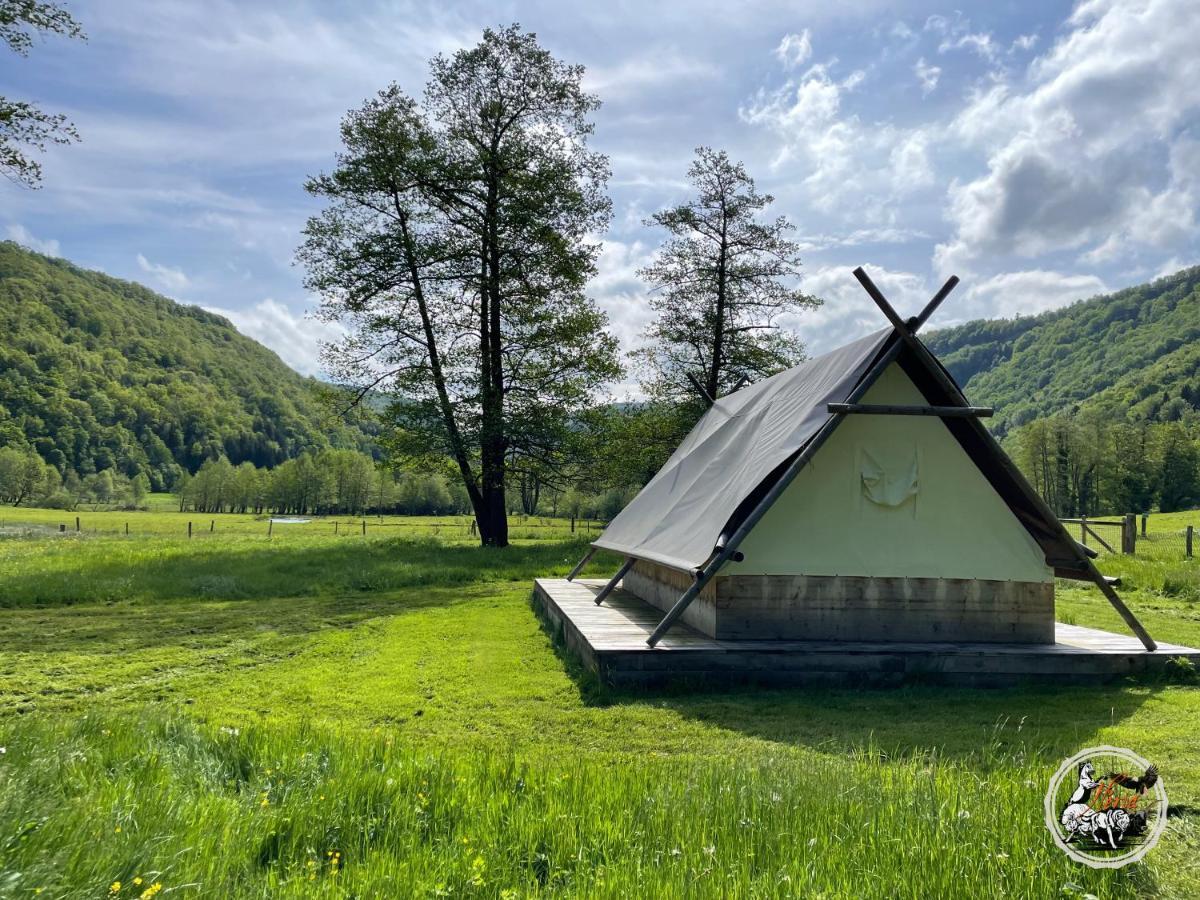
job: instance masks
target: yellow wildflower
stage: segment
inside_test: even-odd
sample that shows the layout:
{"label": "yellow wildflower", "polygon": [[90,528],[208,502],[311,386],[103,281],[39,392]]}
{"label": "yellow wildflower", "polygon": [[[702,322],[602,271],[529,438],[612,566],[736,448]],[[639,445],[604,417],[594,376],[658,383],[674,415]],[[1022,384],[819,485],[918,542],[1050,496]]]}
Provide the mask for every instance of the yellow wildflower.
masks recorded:
{"label": "yellow wildflower", "polygon": [[139,886],[143,883],[143,879],[139,876],[133,878],[132,882],[135,886]]}
{"label": "yellow wildflower", "polygon": [[110,894],[116,894],[120,892],[122,886],[120,881],[114,881],[110,886],[109,890]]}

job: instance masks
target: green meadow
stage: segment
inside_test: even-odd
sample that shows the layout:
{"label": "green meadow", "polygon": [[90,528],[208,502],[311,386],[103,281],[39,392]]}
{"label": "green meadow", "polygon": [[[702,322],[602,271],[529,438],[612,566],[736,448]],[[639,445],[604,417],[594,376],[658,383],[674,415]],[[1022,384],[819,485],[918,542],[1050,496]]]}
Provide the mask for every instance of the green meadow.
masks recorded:
{"label": "green meadow", "polygon": [[[587,537],[560,520],[513,520],[514,546],[501,551],[478,548],[464,519],[385,519],[325,520],[270,527],[262,517],[176,513],[170,498],[156,498],[152,512],[78,512],[39,510],[0,510],[0,898],[182,897],[1100,897],[1200,897],[1200,682],[1182,666],[1160,681],[993,690],[914,686],[891,690],[828,689],[613,692],[596,683],[564,656],[529,606],[532,577],[565,573],[583,553]],[[1056,850],[1042,822],[1042,794],[1061,760],[1087,745],[1124,745],[1159,764],[1174,810],[1161,843],[1143,862],[1118,870],[1091,870]],[[1102,569],[1123,578],[1125,599],[1158,639],[1200,647],[1200,565],[1178,553],[1139,558],[1101,557]],[[1094,589],[1059,583],[1060,619],[1119,631],[1120,621]],[[1174,534],[1198,513],[1150,517],[1151,531]],[[586,574],[606,575],[617,561],[600,556]]]}

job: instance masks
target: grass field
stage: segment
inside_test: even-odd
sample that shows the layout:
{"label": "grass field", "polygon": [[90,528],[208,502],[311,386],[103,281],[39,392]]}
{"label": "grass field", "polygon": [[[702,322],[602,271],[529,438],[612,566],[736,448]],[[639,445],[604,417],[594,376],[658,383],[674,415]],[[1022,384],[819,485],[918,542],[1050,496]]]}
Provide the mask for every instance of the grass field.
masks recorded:
{"label": "grass field", "polygon": [[[896,690],[762,690],[622,694],[603,690],[561,657],[528,605],[532,576],[565,572],[583,552],[587,536],[514,522],[517,545],[504,551],[481,550],[453,520],[395,522],[333,535],[332,520],[272,528],[254,517],[179,515],[161,505],[151,513],[81,513],[82,533],[57,533],[74,513],[0,509],[0,643],[0,897],[361,897],[448,896],[717,897],[1200,896],[1200,685],[1165,682],[987,691],[914,686]],[[1160,765],[1175,812],[1160,845],[1141,863],[1116,871],[1086,869],[1058,852],[1042,824],[1041,797],[1058,763],[1085,745],[1125,745]],[[1157,638],[1200,647],[1196,561],[1110,558],[1102,566],[1125,579],[1124,596]],[[1118,618],[1093,590],[1059,583],[1060,619],[1121,631]],[[616,560],[597,558],[588,573],[610,572]]]}

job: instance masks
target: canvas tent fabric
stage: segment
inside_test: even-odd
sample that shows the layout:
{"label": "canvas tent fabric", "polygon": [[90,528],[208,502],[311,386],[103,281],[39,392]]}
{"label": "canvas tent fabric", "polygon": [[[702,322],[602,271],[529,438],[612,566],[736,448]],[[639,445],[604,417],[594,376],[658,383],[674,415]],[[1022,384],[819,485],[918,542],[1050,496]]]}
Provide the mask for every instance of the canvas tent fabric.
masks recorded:
{"label": "canvas tent fabric", "polygon": [[732,515],[772,472],[799,452],[830,418],[826,404],[843,400],[866,373],[894,330],[889,327],[717,400],[659,472],[609,525],[593,546],[683,570],[698,569],[709,559]]}

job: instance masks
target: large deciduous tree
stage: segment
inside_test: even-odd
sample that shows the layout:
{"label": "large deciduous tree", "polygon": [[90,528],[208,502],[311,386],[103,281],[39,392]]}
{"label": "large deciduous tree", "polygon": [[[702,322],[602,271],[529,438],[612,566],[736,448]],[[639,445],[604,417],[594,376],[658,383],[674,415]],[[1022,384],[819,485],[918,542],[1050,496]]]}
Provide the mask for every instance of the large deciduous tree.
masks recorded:
{"label": "large deciduous tree", "polygon": [[[14,100],[0,96],[0,173],[14,181],[29,187],[37,187],[41,179],[41,164],[29,155],[30,150],[41,151],[49,144],[62,144],[77,140],[79,135],[63,115],[48,113],[28,101]],[[0,40],[12,51],[22,56],[28,55],[35,33],[58,34],[71,38],[83,38],[83,32],[79,24],[60,4],[35,0],[0,0]]]}
{"label": "large deciduous tree", "polygon": [[477,47],[432,59],[430,81],[420,103],[393,85],[346,116],[341,131],[344,146],[333,172],[309,179],[307,190],[327,203],[323,211],[309,220],[298,256],[307,269],[306,284],[322,297],[321,316],[349,326],[347,339],[326,347],[325,359],[332,375],[358,387],[360,398],[377,389],[392,395],[390,448],[403,458],[452,458],[465,485],[484,545],[507,545],[505,470],[517,460],[555,467],[573,416],[588,405],[599,387],[620,375],[615,341],[606,331],[606,318],[584,294],[599,248],[589,236],[606,227],[611,206],[603,191],[608,175],[607,159],[587,147],[598,100],[581,90],[582,67],[563,64],[537,44],[535,35],[514,27],[485,32]]}
{"label": "large deciduous tree", "polygon": [[797,288],[801,265],[798,245],[787,238],[793,227],[784,217],[764,221],[760,216],[774,198],[757,192],[753,179],[723,151],[700,147],[686,175],[696,194],[684,203],[655,213],[645,224],[666,229],[670,235],[652,262],[638,274],[654,287],[649,303],[657,316],[647,330],[648,345],[639,354],[643,367],[643,384],[651,396],[670,399],[699,398],[704,405],[731,389],[738,381],[770,375],[804,359],[802,345],[795,335],[780,326],[779,317],[815,307],[821,302]]}

